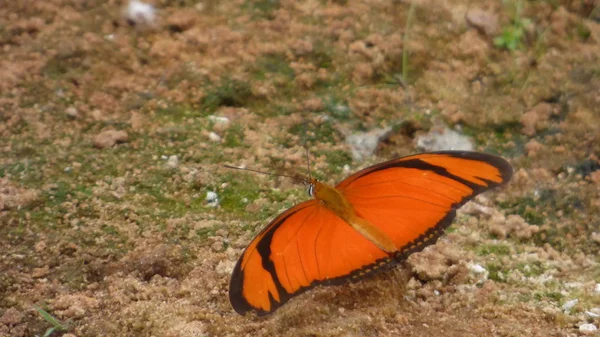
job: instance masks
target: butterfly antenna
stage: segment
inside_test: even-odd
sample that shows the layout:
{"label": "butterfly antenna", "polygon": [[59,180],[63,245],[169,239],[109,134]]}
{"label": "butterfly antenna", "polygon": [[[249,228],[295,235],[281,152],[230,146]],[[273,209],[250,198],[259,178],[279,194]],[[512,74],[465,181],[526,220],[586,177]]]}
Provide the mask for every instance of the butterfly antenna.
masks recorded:
{"label": "butterfly antenna", "polygon": [[306,182],[305,179],[299,177],[287,175],[271,173],[258,170],[240,167],[233,166],[224,164],[225,169],[226,168],[253,172],[266,175],[284,177],[290,178],[301,182],[304,183]]}
{"label": "butterfly antenna", "polygon": [[307,123],[305,120],[304,124],[303,143],[303,147],[305,148],[306,158],[307,170],[309,178],[309,181],[312,181],[312,177],[310,167],[310,155],[307,144]]}

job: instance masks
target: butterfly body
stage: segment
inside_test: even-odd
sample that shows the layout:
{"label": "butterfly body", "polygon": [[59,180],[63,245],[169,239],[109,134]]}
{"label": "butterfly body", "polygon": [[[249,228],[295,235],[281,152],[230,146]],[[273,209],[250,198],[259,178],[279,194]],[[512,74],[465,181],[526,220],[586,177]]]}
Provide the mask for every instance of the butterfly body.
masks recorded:
{"label": "butterfly body", "polygon": [[337,284],[366,275],[386,264],[402,259],[436,241],[453,219],[458,208],[477,194],[508,181],[512,174],[512,168],[504,159],[483,153],[447,151],[409,156],[392,160],[366,168],[350,176],[334,187],[311,179],[309,190],[314,199],[299,204],[282,213],[253,239],[234,268],[229,294],[233,308],[240,314],[253,311],[260,315],[272,312],[293,297],[317,285]]}
{"label": "butterfly body", "polygon": [[313,178],[310,185],[314,186],[314,198],[322,203],[330,210],[341,219],[380,248],[389,253],[396,251],[396,248],[392,240],[383,232],[369,222],[369,221],[358,216],[355,211],[353,206],[344,195],[344,194],[332,186],[320,182]]}

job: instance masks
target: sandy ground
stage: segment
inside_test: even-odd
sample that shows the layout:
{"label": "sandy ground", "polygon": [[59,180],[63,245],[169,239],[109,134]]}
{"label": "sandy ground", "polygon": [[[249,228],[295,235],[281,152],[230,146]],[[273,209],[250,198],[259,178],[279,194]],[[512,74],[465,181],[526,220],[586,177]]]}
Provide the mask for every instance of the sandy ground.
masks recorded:
{"label": "sandy ground", "polygon": [[[42,336],[52,325],[35,310],[41,307],[65,325],[51,336],[566,336],[593,335],[600,324],[600,11],[595,0],[516,1],[417,0],[409,26],[410,1],[361,0],[154,1],[155,13],[126,13],[124,1],[3,1],[0,12],[0,336]],[[266,318],[238,316],[227,303],[228,282],[233,265],[250,239],[279,212],[306,198],[304,188],[289,180],[222,169],[222,164],[243,165],[272,172],[304,173],[304,148],[311,150],[313,173],[329,184],[360,168],[398,156],[452,145],[502,155],[514,165],[516,175],[507,187],[482,195],[463,207],[449,232],[435,245],[398,266],[357,283],[312,289]],[[218,200],[206,200],[207,192],[215,192]]]}

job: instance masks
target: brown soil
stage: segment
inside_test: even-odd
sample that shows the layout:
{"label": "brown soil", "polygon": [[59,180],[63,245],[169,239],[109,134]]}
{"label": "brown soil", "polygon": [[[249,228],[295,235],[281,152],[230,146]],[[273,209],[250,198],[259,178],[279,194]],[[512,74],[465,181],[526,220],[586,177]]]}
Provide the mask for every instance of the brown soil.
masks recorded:
{"label": "brown soil", "polygon": [[[0,13],[0,336],[41,336],[52,326],[35,308],[42,308],[66,326],[53,332],[53,336],[575,336],[600,325],[600,9],[594,0],[521,1],[417,0],[411,25],[406,25],[412,2],[367,0],[154,1],[156,19],[124,16],[124,1],[4,1]],[[450,128],[476,150],[499,154],[512,162],[516,173],[510,185],[479,197],[464,207],[445,237],[405,263],[357,283],[312,289],[265,318],[238,316],[230,307],[227,294],[230,271],[247,243],[276,214],[307,197],[291,180],[222,169],[224,163],[289,174],[305,169],[305,147],[311,151],[313,174],[325,182],[339,181],[350,172],[385,159],[418,152],[418,138]],[[372,137],[374,154],[357,153],[346,137],[361,132]],[[219,200],[206,200],[207,192],[215,192]]]}

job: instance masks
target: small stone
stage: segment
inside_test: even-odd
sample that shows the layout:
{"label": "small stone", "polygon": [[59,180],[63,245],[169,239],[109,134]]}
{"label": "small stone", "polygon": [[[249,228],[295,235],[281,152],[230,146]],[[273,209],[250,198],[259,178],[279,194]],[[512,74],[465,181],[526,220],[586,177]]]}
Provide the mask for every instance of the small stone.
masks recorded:
{"label": "small stone", "polygon": [[543,102],[535,106],[524,114],[521,119],[521,123],[523,127],[522,130],[523,133],[528,136],[534,136],[536,132],[547,128],[548,121],[553,112],[553,107],[551,104]]}
{"label": "small stone", "polygon": [[135,0],[130,0],[128,4],[123,13],[127,21],[133,25],[153,25],[155,21],[156,15],[156,11],[154,7],[150,4],[145,3],[141,1]]}
{"label": "small stone", "polygon": [[41,268],[33,268],[31,276],[34,278],[41,278],[48,275],[50,272],[49,267],[47,266],[45,266]]}
{"label": "small stone", "polygon": [[178,10],[171,14],[167,19],[167,24],[171,30],[181,32],[191,29],[196,23],[198,16],[195,10],[187,9]]}
{"label": "small stone", "polygon": [[368,132],[363,132],[352,134],[346,135],[346,141],[348,145],[350,145],[353,159],[357,161],[361,161],[365,159],[374,154],[380,141],[388,136],[392,129],[388,127],[389,128],[378,129],[372,130]]}
{"label": "small stone", "polygon": [[102,132],[95,136],[93,142],[95,147],[100,149],[113,147],[116,143],[123,143],[128,141],[128,135],[126,131],[107,130]]}
{"label": "small stone", "polygon": [[498,21],[498,17],[493,13],[487,12],[480,9],[474,8],[469,10],[466,14],[466,19],[467,23],[471,25],[484,34],[488,36],[492,36],[496,34],[499,30]]}
{"label": "small stone", "polygon": [[229,118],[221,116],[217,116],[211,115],[212,116],[208,116],[208,119],[213,122],[216,124],[214,125],[222,124],[220,125],[224,124],[226,125],[230,124],[230,122]]}
{"label": "small stone", "polygon": [[212,250],[218,252],[223,250],[224,246],[222,241],[217,241],[213,243],[211,247]]}
{"label": "small stone", "polygon": [[597,283],[595,286],[594,292],[595,291],[596,293],[600,293],[600,283]]}
{"label": "small stone", "polygon": [[219,204],[219,199],[217,193],[216,193],[212,191],[208,191],[206,194],[206,198],[207,206],[212,207],[217,207]]}
{"label": "small stone", "polygon": [[481,274],[487,272],[487,271],[485,268],[478,264],[469,264],[468,267],[471,272],[475,274]]}
{"label": "small stone", "polygon": [[453,130],[446,127],[434,128],[429,133],[417,137],[416,142],[418,147],[426,151],[458,150],[472,151],[474,147],[470,139],[467,137]]}
{"label": "small stone", "polygon": [[44,251],[47,246],[46,242],[42,240],[42,241],[37,242],[34,246],[34,250],[38,253]]}
{"label": "small stone", "polygon": [[0,318],[0,323],[10,326],[18,324],[23,320],[24,316],[21,312],[14,308],[8,308]]}
{"label": "small stone", "polygon": [[168,167],[174,169],[178,167],[179,165],[179,160],[177,156],[175,155],[171,155],[173,156],[169,156],[169,157],[166,164]]}
{"label": "small stone", "polygon": [[579,326],[579,330],[582,332],[592,332],[597,331],[597,327],[594,324],[588,323],[584,324],[582,324]]}
{"label": "small stone", "polygon": [[570,312],[571,309],[578,303],[578,299],[575,299],[565,302],[561,308],[564,312]]}
{"label": "small stone", "polygon": [[219,262],[215,269],[216,272],[221,275],[230,275],[233,270],[236,263],[236,262],[231,261],[227,260],[224,260]]}
{"label": "small stone", "polygon": [[66,109],[65,112],[67,116],[73,119],[75,119],[77,118],[79,114],[77,109],[74,107],[70,107]]}
{"label": "small stone", "polygon": [[209,140],[213,141],[214,142],[219,142],[221,141],[221,137],[217,134],[214,132],[210,132],[208,136]]}

